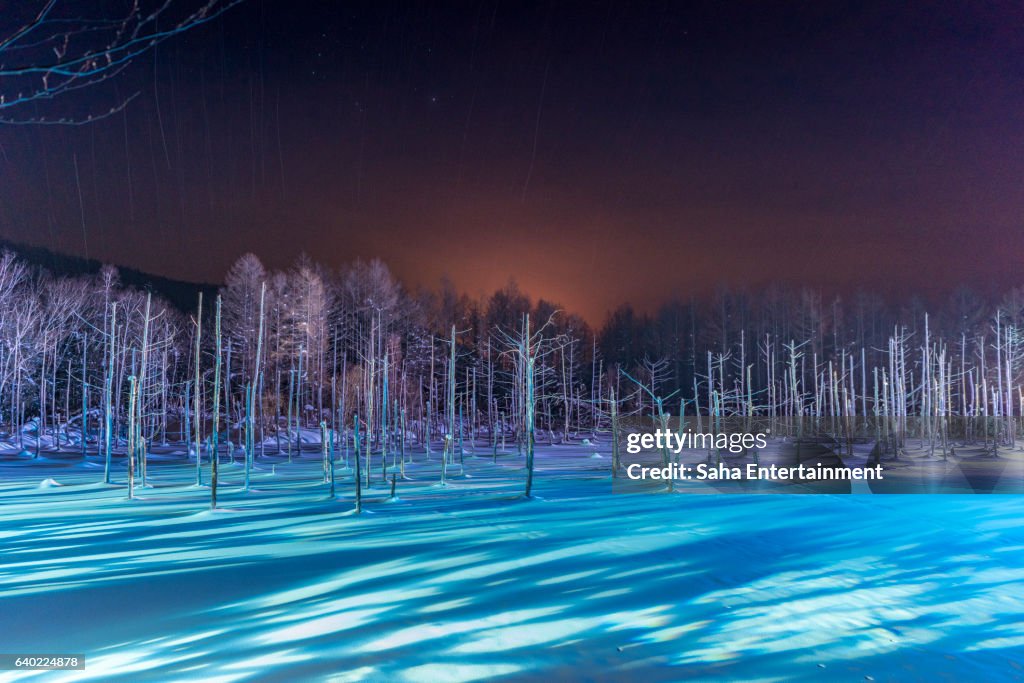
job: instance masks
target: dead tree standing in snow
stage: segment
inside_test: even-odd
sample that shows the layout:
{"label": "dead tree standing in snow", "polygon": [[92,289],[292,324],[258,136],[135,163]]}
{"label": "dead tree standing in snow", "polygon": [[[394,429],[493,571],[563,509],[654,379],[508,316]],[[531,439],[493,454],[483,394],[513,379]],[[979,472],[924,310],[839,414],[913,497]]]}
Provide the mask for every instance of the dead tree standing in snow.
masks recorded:
{"label": "dead tree standing in snow", "polygon": [[221,321],[221,297],[218,295],[215,306],[215,362],[213,396],[213,407],[211,441],[211,510],[216,509],[217,501],[218,471],[218,446],[220,407],[221,355],[222,348]]}

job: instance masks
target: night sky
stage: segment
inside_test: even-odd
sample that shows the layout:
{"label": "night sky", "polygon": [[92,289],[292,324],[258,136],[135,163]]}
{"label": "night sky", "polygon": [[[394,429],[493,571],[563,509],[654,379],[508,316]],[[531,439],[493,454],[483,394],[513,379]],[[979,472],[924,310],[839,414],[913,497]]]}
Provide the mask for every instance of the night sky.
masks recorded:
{"label": "night sky", "polygon": [[1015,285],[1024,256],[1024,13],[1018,3],[867,4],[622,2],[341,3],[249,1],[217,22],[166,44],[112,83],[39,106],[52,112],[101,110],[130,93],[141,92],[122,114],[82,127],[0,126],[0,236],[188,280],[216,282],[240,253],[253,250],[270,267],[286,267],[303,251],[332,268],[358,256],[384,258],[408,285],[435,285],[443,274],[474,297],[516,279],[522,288],[600,321],[605,311],[626,300],[643,305],[709,291],[720,283],[755,286],[771,280],[845,290],[864,285],[885,292],[948,290],[960,283]]}

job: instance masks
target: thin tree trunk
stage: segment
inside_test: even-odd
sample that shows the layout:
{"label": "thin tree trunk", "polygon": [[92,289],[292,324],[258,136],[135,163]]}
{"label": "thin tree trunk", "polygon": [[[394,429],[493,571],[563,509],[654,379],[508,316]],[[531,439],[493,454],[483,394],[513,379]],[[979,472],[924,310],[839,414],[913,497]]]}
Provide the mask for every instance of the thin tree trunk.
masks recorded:
{"label": "thin tree trunk", "polygon": [[218,469],[219,458],[218,449],[220,407],[221,360],[221,298],[218,294],[215,307],[215,367],[214,376],[211,445],[211,510],[216,509],[217,503]]}

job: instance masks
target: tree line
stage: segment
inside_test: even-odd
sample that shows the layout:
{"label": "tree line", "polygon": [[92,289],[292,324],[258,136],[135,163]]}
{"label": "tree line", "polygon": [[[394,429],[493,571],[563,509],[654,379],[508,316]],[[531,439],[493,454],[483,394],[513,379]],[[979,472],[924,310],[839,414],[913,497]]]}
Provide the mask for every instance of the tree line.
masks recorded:
{"label": "tree line", "polygon": [[[384,474],[413,439],[421,447],[443,449],[446,463],[463,452],[463,443],[508,441],[531,458],[536,438],[558,441],[609,427],[616,415],[827,417],[1009,417],[1021,415],[1024,290],[1014,288],[997,301],[986,301],[962,287],[933,315],[913,299],[895,307],[870,294],[826,300],[813,289],[770,287],[754,293],[722,290],[704,300],[673,301],[647,316],[622,305],[597,330],[551,301],[531,299],[512,282],[480,301],[459,293],[446,280],[433,290],[405,290],[381,260],[356,261],[332,271],[304,256],[291,268],[269,272],[252,253],[241,257],[228,271],[218,295],[183,312],[150,292],[122,285],[113,266],[89,276],[61,277],[26,264],[7,251],[0,259],[0,420],[10,441],[37,455],[48,447],[76,448],[105,457],[142,450],[138,476],[145,478],[145,449],[157,444],[184,443],[191,454],[241,451],[248,460],[271,452],[297,455],[305,442],[350,444],[357,427],[366,455],[362,475],[370,478],[371,451]],[[1012,439],[1016,428],[1007,421],[1001,436]]]}

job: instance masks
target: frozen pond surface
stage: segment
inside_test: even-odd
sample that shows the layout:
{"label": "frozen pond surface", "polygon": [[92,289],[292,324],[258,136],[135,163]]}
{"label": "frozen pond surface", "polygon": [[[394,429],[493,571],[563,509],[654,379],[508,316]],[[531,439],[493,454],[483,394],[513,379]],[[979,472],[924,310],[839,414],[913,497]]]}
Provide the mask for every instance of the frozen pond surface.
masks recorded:
{"label": "frozen pond surface", "polygon": [[522,500],[523,460],[516,456],[465,456],[465,475],[438,486],[438,455],[429,463],[417,452],[394,502],[382,481],[364,493],[365,515],[353,516],[351,476],[339,476],[338,500],[329,500],[318,455],[311,450],[291,465],[274,456],[259,462],[250,494],[241,490],[242,465],[222,465],[221,511],[208,512],[209,491],[193,487],[194,468],[184,456],[156,451],[149,461],[150,487],[128,502],[124,487],[102,485],[102,466],[69,453],[31,460],[9,451],[0,456],[0,630],[4,652],[85,653],[86,671],[0,673],[0,680],[237,681],[705,680],[714,676],[746,680],[1024,680],[1024,497],[1002,495],[772,495],[612,494],[608,455],[595,459],[593,446],[541,446],[533,500]]}

